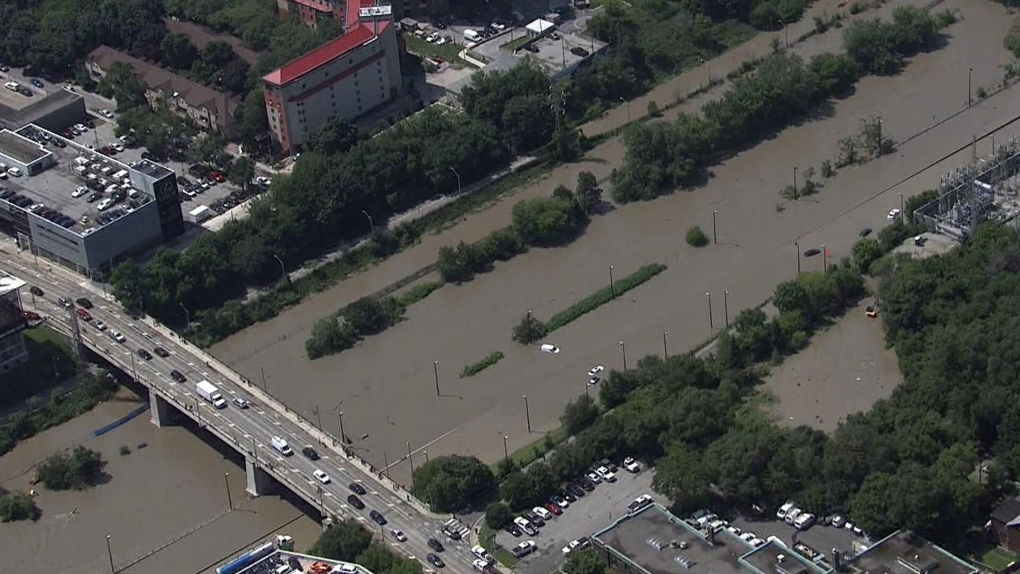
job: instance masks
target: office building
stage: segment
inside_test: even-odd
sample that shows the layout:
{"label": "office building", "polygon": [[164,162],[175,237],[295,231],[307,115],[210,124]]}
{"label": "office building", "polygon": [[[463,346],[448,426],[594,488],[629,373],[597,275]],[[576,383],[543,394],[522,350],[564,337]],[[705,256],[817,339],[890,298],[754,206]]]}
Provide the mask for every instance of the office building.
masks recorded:
{"label": "office building", "polygon": [[171,170],[147,160],[128,165],[32,124],[15,131],[0,130],[0,165],[7,179],[0,181],[0,230],[16,238],[19,247],[84,275],[107,274],[112,267],[127,256],[156,246],[183,233],[184,228],[175,175]]}
{"label": "office building", "polygon": [[0,276],[0,374],[21,365],[28,360],[28,354],[22,332],[27,328],[27,324],[23,316],[19,290],[26,286],[26,282],[2,272]]}

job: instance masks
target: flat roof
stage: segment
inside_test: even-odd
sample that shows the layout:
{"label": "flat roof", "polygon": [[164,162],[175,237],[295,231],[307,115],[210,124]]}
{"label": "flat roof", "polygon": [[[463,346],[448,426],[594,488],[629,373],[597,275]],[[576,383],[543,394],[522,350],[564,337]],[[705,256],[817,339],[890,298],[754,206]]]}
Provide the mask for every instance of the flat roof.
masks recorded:
{"label": "flat roof", "polygon": [[150,160],[144,159],[131,165],[130,167],[155,179],[159,179],[173,172],[165,167]]}
{"label": "flat roof", "polygon": [[923,574],[937,571],[938,574],[975,574],[978,570],[957,557],[920,537],[906,532],[898,531],[873,545],[853,559],[852,566],[859,571],[869,574]]}
{"label": "flat roof", "polygon": [[714,534],[714,542],[710,543],[691,527],[656,504],[647,507],[638,513],[622,518],[593,537],[598,543],[610,549],[640,569],[651,574],[676,574],[681,571],[687,574],[747,574],[739,564],[740,557],[751,550],[746,543],[724,531]]}
{"label": "flat roof", "polygon": [[5,130],[0,132],[0,152],[24,164],[30,164],[43,158],[49,153],[42,145],[30,140],[15,132]]}
{"label": "flat roof", "polygon": [[770,541],[741,558],[741,562],[747,566],[751,571],[757,574],[826,574],[831,572],[831,568],[824,568],[804,558],[797,552],[792,550],[784,544]]}
{"label": "flat roof", "polygon": [[19,289],[27,284],[27,282],[18,278],[9,275],[5,273],[0,278],[0,296],[2,296]]}
{"label": "flat roof", "polygon": [[310,571],[313,564],[323,564],[331,568],[338,566],[348,565],[356,567],[357,574],[374,574],[361,565],[282,550],[276,548],[273,552],[251,565],[241,570],[237,574],[273,574],[277,565],[287,563],[291,557],[296,558],[305,572]]}
{"label": "flat roof", "polygon": [[[103,225],[99,217],[111,218],[127,214],[127,209],[132,207],[131,200],[126,200],[103,212],[97,211],[98,202],[89,203],[85,200],[93,191],[75,199],[70,195],[79,187],[84,185],[84,179],[73,171],[76,157],[85,157],[99,167],[110,166],[110,175],[123,170],[129,170],[129,166],[113,158],[89,149],[59,135],[32,124],[17,130],[18,136],[39,138],[42,133],[52,139],[58,139],[66,144],[64,149],[50,144],[42,148],[52,155],[56,163],[40,173],[31,176],[11,177],[4,181],[0,185],[52,210],[71,218],[75,223],[67,229],[80,234],[87,228],[97,228]],[[152,200],[143,189],[136,199],[134,207],[138,207]],[[88,216],[89,225],[81,224],[83,216]]]}
{"label": "flat roof", "polygon": [[16,129],[28,124],[33,123],[38,119],[77,100],[81,100],[82,96],[65,88],[55,91],[39,99],[31,98],[35,101],[29,101],[23,106],[17,108],[0,103],[0,123],[11,129]]}

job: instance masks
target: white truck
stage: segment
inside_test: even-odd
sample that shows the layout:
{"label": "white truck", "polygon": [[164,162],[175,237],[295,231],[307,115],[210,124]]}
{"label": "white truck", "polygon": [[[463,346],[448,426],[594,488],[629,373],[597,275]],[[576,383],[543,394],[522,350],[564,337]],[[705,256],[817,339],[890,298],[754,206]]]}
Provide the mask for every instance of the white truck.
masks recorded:
{"label": "white truck", "polygon": [[218,409],[226,408],[227,403],[218,390],[217,387],[206,380],[203,380],[196,384],[196,390],[198,395]]}

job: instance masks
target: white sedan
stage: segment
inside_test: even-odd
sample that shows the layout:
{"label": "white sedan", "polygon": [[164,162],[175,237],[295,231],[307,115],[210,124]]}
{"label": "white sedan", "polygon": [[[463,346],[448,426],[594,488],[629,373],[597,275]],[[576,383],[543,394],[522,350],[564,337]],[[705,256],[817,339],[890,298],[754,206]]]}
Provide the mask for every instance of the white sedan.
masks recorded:
{"label": "white sedan", "polygon": [[84,186],[80,186],[70,195],[74,198],[78,198],[84,196],[88,192],[88,188]]}
{"label": "white sedan", "polygon": [[114,115],[110,110],[106,109],[102,109],[98,111],[101,115],[107,118],[112,118],[115,116]]}
{"label": "white sedan", "polygon": [[901,213],[900,209],[896,208],[894,208],[888,213],[887,218],[889,220],[893,220],[897,219],[900,215]]}
{"label": "white sedan", "polygon": [[558,354],[560,351],[560,349],[554,345],[550,344],[543,344],[540,349],[544,352],[552,354]]}
{"label": "white sedan", "polygon": [[115,330],[110,330],[110,336],[116,341],[122,344],[126,342],[126,338],[119,332]]}
{"label": "white sedan", "polygon": [[593,367],[587,372],[590,377],[594,377],[603,371],[604,371],[604,366],[602,365],[597,365]]}
{"label": "white sedan", "polygon": [[392,529],[391,532],[395,539],[401,542],[405,542],[407,539],[406,535],[402,531],[398,529]]}
{"label": "white sedan", "polygon": [[588,385],[594,386],[595,385],[599,383],[601,379],[597,376],[591,376],[588,381]]}
{"label": "white sedan", "polygon": [[331,481],[330,477],[322,470],[317,469],[313,472],[313,476],[322,484],[329,484]]}

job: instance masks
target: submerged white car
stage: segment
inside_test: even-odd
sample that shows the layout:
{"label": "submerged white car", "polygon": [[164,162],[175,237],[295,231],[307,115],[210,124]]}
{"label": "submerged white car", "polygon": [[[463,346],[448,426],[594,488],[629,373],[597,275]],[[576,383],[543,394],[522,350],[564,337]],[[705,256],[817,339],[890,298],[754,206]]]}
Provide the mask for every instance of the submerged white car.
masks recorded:
{"label": "submerged white car", "polygon": [[558,354],[560,351],[560,349],[554,345],[550,344],[542,344],[540,349],[544,352],[552,354]]}

